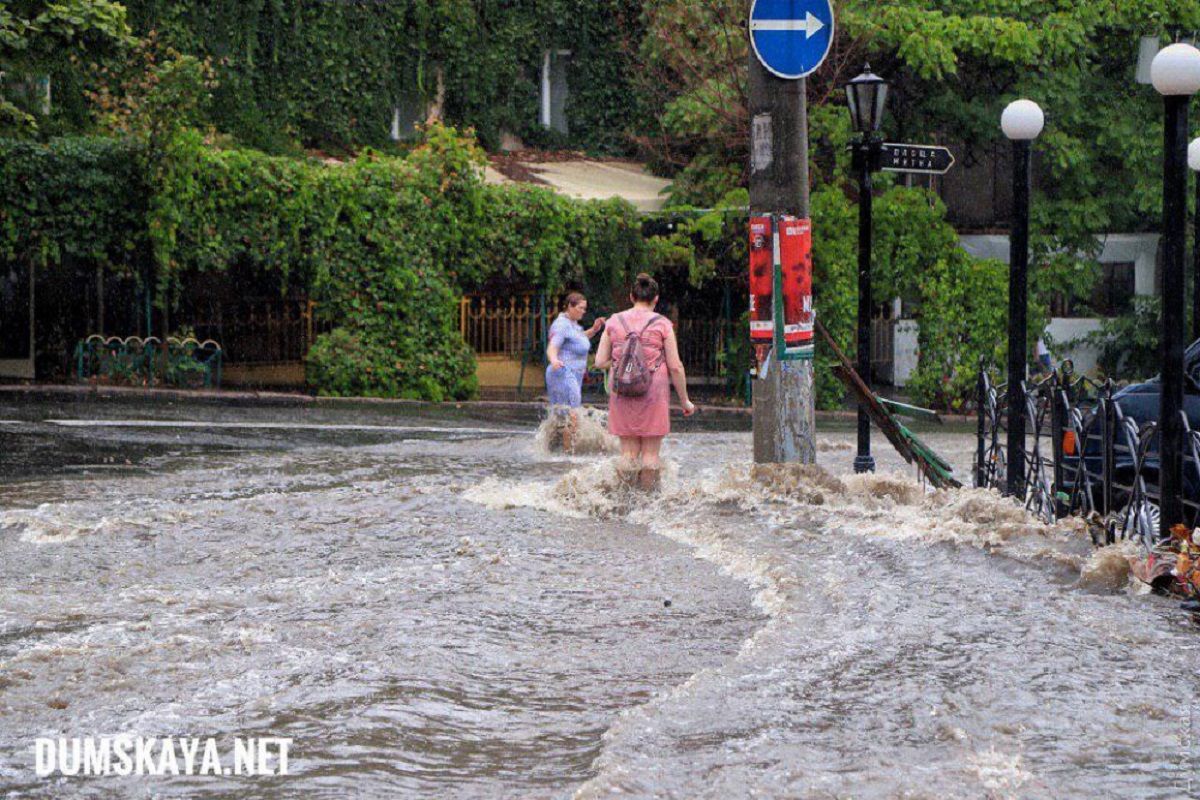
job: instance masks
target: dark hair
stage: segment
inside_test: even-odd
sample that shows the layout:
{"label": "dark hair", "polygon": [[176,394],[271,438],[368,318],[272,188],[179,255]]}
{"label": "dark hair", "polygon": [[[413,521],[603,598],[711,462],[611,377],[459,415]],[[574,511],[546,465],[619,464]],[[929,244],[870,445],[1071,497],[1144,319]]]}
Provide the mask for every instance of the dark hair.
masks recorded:
{"label": "dark hair", "polygon": [[582,302],[586,302],[585,294],[575,291],[566,295],[564,302],[563,309],[574,307],[578,305]]}
{"label": "dark hair", "polygon": [[631,290],[631,294],[636,301],[646,302],[650,302],[659,296],[659,287],[657,281],[647,273],[640,273],[636,278]]}

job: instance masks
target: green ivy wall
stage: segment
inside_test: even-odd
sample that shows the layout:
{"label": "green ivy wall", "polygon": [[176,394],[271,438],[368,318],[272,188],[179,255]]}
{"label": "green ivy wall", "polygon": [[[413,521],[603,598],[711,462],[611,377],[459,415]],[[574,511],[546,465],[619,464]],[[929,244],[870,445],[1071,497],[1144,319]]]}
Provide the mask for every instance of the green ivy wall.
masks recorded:
{"label": "green ivy wall", "polygon": [[[414,93],[431,100],[437,95],[436,72],[444,74],[445,114],[449,123],[473,126],[485,146],[496,147],[502,130],[514,133],[535,144],[570,144],[603,151],[623,150],[638,105],[627,79],[629,46],[641,36],[638,3],[628,0],[328,0],[128,0],[130,24],[139,35],[154,29],[182,51],[217,59],[221,84],[215,97],[214,123],[246,144],[278,153],[299,145],[340,149],[387,143],[396,102]],[[569,75],[570,139],[555,141],[537,125],[540,71],[543,49],[570,49],[574,56]]]}

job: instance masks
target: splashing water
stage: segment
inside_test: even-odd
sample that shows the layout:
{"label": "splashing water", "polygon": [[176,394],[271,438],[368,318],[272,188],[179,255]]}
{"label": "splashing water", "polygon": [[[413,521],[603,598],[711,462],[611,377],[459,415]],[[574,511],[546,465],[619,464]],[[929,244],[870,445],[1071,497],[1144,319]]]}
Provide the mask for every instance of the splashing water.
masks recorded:
{"label": "splashing water", "polygon": [[[749,583],[768,620],[723,667],[698,673],[668,694],[625,714],[607,731],[597,775],[576,793],[577,799],[622,796],[711,797],[767,796],[943,797],[948,796],[1057,797],[1056,781],[1046,777],[1066,760],[1093,752],[1101,710],[1081,724],[1079,704],[1101,705],[1131,674],[1127,658],[1106,646],[1109,635],[1165,640],[1177,634],[1164,624],[1151,634],[1100,596],[1054,590],[1064,568],[1075,572],[1079,586],[1098,587],[1087,561],[1088,539],[1078,522],[1046,525],[994,491],[973,489],[929,491],[901,474],[840,475],[818,466],[718,463],[696,446],[672,452],[672,476],[652,502],[632,502],[611,461],[580,466],[554,483],[494,485],[470,498],[486,504],[499,497],[578,518],[627,520],[693,548],[698,557]],[[1072,776],[1083,793],[1102,797],[1112,790],[1111,773],[1080,768]],[[1133,738],[1109,730],[1129,748],[1152,728],[1166,736],[1167,720],[1150,718]],[[1070,676],[1103,660],[1103,674],[1081,684]],[[1048,668],[1063,678],[1036,690],[1030,682]],[[1140,796],[1142,778],[1131,774],[1122,796]],[[1168,772],[1173,769],[1150,749],[1143,756]],[[720,778],[694,781],[698,763]],[[1031,624],[1042,631],[1033,650],[1027,646]],[[1186,674],[1185,660],[1174,657],[1169,671]],[[1037,736],[1028,735],[1030,719],[1036,719]]]}
{"label": "splashing water", "polygon": [[[40,784],[28,776],[28,740],[40,731],[293,736],[295,776],[256,785],[267,798],[338,794],[464,798],[1021,797],[1161,797],[1175,791],[1192,767],[1177,747],[1180,709],[1158,701],[1192,681],[1197,641],[1167,603],[1123,593],[1122,548],[1091,553],[1086,534],[1073,524],[1044,525],[994,491],[927,491],[884,451],[876,475],[849,475],[853,433],[822,433],[821,466],[748,464],[748,434],[683,434],[669,439],[661,489],[645,494],[621,477],[632,468],[603,445],[587,460],[543,457],[554,435],[544,423],[530,449],[530,431],[487,441],[448,435],[368,444],[318,442],[283,453],[239,452],[211,461],[163,464],[164,474],[36,482],[9,494],[38,500],[0,510],[0,684],[0,786],[21,796],[89,796],[98,783]],[[154,779],[117,785],[114,793],[237,798],[245,784]],[[970,435],[933,433],[928,442],[963,466],[972,449]],[[604,433],[598,413],[580,424]]]}
{"label": "splashing water", "polygon": [[[620,440],[608,432],[607,412],[593,407],[583,407],[575,410],[576,426],[572,449],[570,455],[614,454],[620,451]],[[539,426],[534,439],[537,452],[543,455],[563,454],[563,430],[569,423],[570,417],[567,409],[558,409],[552,411]]]}
{"label": "splashing water", "polygon": [[167,505],[126,502],[114,504],[112,514],[96,516],[95,509],[85,504],[43,504],[33,509],[0,510],[0,535],[10,532],[17,532],[23,541],[35,543],[60,543],[72,541],[81,537],[134,532],[151,536],[158,526],[182,522],[189,517],[188,510]]}
{"label": "splashing water", "polygon": [[1130,540],[1124,540],[1095,550],[1081,567],[1079,585],[1086,588],[1109,591],[1118,591],[1130,587],[1133,580],[1131,561],[1145,555],[1140,545]]}

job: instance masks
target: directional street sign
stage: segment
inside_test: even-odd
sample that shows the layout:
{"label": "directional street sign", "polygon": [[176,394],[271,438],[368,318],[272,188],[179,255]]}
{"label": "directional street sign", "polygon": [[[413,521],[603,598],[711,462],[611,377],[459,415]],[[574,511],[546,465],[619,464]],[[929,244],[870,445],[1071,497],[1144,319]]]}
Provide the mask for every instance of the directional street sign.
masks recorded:
{"label": "directional street sign", "polygon": [[830,0],[754,0],[750,14],[749,26],[752,46],[758,59],[769,72],[783,79],[800,79],[814,72],[826,58],[833,42],[834,18]]}
{"label": "directional street sign", "polygon": [[956,161],[949,149],[945,147],[929,145],[916,145],[896,143],[883,143],[882,148],[882,169],[886,171],[938,175],[946,174]]}

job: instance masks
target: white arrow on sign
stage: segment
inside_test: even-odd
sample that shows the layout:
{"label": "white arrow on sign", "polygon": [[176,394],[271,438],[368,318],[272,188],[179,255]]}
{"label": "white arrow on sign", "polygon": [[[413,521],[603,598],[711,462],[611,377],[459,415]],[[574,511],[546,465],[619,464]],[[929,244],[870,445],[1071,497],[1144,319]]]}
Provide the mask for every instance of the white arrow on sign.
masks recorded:
{"label": "white arrow on sign", "polygon": [[810,12],[806,12],[805,20],[789,19],[765,19],[751,20],[749,28],[753,31],[804,31],[807,38],[811,38],[824,28],[826,24]]}

